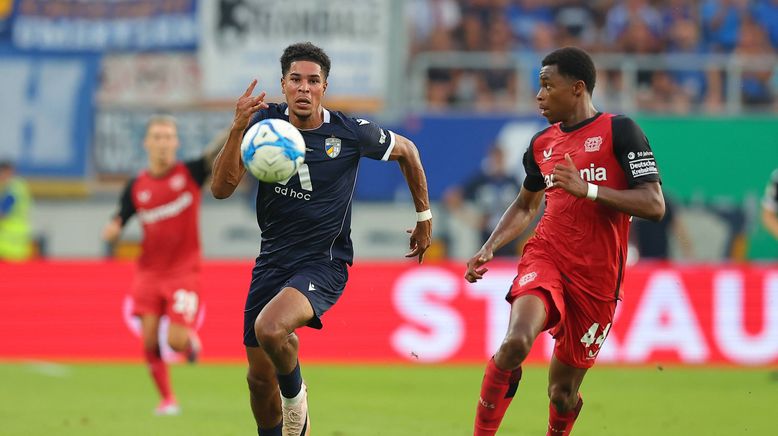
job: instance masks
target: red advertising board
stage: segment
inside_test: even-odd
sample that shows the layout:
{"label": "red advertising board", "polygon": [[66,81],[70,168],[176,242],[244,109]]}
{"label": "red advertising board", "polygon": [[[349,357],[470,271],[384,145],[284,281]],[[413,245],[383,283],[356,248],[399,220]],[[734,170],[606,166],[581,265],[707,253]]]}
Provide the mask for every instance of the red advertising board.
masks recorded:
{"label": "red advertising board", "polygon": [[[417,264],[401,262],[360,262],[350,270],[350,280],[341,301],[324,317],[325,330],[300,329],[302,357],[309,361],[378,362],[482,362],[496,350],[506,329],[509,309],[503,298],[516,271],[512,263],[492,264],[484,280],[472,285],[463,281],[464,266],[457,263]],[[615,322],[599,356],[599,362],[626,364],[667,363],[761,365],[778,364],[778,265],[682,266],[641,264],[627,270],[624,299],[618,306]],[[138,359],[140,355],[136,324],[129,314],[128,288],[134,271],[133,264],[107,261],[43,261],[23,264],[0,264],[0,359]],[[244,299],[250,277],[251,262],[209,262],[204,265],[202,300],[205,308],[199,323],[206,360],[243,360],[242,321]],[[547,360],[552,346],[552,340],[545,334],[538,340],[529,359],[535,361]]]}

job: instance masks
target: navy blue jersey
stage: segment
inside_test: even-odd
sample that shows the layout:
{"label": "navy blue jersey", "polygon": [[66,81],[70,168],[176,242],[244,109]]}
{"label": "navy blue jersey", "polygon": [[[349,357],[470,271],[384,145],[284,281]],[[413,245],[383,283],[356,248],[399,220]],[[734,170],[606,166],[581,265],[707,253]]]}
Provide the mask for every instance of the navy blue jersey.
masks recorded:
{"label": "navy blue jersey", "polygon": [[[277,183],[259,183],[256,205],[257,221],[261,230],[260,263],[277,265],[288,268],[311,261],[339,259],[351,264],[353,260],[353,249],[350,236],[351,208],[360,158],[364,157],[387,161],[395,143],[394,133],[366,120],[351,118],[340,112],[331,112],[324,109],[324,122],[319,128],[308,130],[300,130],[306,144],[305,162],[289,181]],[[249,126],[269,117],[289,121],[287,104],[271,104],[269,108],[257,112],[252,119]]]}

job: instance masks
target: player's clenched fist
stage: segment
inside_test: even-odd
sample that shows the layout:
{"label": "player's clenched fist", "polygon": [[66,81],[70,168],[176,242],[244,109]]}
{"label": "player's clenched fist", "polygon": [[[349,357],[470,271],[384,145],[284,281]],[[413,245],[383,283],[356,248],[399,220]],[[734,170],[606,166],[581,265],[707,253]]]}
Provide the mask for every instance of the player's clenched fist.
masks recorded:
{"label": "player's clenched fist", "polygon": [[560,164],[555,165],[553,172],[553,186],[561,188],[575,196],[581,198],[586,196],[588,187],[587,183],[582,179],[578,170],[569,154],[565,154],[566,165]]}
{"label": "player's clenched fist", "polygon": [[247,128],[253,114],[259,110],[268,108],[268,105],[264,101],[266,94],[263,90],[258,96],[252,96],[253,91],[257,83],[257,79],[254,79],[243,94],[238,99],[236,106],[234,121],[235,127],[238,127],[243,130]]}

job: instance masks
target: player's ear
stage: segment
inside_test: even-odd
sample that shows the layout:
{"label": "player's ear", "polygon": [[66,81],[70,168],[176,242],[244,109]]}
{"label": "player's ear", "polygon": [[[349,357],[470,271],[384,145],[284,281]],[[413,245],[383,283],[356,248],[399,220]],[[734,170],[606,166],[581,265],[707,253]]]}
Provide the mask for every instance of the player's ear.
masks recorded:
{"label": "player's ear", "polygon": [[574,82],[573,87],[573,92],[576,97],[580,97],[582,95],[586,88],[586,86],[583,80],[578,80]]}
{"label": "player's ear", "polygon": [[285,81],[283,76],[281,79],[281,86],[282,94],[285,94]]}

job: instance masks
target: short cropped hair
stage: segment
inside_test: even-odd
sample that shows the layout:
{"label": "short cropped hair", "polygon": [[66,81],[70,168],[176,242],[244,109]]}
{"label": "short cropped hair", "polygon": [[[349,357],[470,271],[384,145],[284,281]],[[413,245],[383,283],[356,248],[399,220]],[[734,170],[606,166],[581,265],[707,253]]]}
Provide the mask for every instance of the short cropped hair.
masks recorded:
{"label": "short cropped hair", "polygon": [[171,115],[165,114],[158,114],[150,117],[146,124],[146,130],[147,134],[152,125],[159,124],[170,124],[177,128],[177,122],[175,117]]}
{"label": "short cropped hair", "polygon": [[320,66],[324,75],[324,80],[328,77],[331,66],[331,62],[329,56],[320,48],[309,42],[303,42],[290,45],[284,51],[280,59],[281,64],[282,76],[285,76],[289,71],[293,62],[302,60],[314,62]]}
{"label": "short cropped hair", "polygon": [[559,73],[564,76],[577,80],[581,80],[585,83],[587,91],[592,94],[595,86],[596,78],[596,69],[593,61],[588,53],[581,49],[576,47],[565,47],[556,50],[547,55],[542,61],[542,66],[556,65]]}

